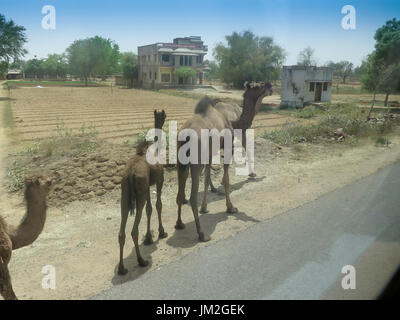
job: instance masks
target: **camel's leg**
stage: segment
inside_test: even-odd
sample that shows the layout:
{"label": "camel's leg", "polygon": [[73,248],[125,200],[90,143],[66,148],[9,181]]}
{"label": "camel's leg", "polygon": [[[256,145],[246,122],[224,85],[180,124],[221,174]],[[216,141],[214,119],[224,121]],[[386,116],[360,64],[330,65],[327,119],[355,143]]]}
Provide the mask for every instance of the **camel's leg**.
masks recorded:
{"label": "camel's leg", "polygon": [[[12,286],[11,279],[8,268],[8,262],[4,260],[0,256],[0,293],[2,297],[6,300],[17,300],[17,298],[13,290]],[[11,248],[10,247],[10,252],[11,252]],[[11,253],[10,254],[11,257]]]}
{"label": "camel's leg", "polygon": [[228,164],[224,164],[224,173],[223,182],[225,191],[226,199],[227,212],[230,213],[234,213],[238,212],[238,209],[233,206],[230,199],[230,189],[229,178],[229,174],[228,169],[229,171],[229,166]]}
{"label": "camel's leg", "polygon": [[138,238],[139,240],[139,232],[138,228],[141,220],[142,212],[146,202],[146,196],[147,196],[145,192],[141,192],[136,195],[137,201],[137,207],[135,219],[131,235],[134,243],[137,256],[137,260],[140,266],[144,267],[148,265],[148,261],[144,260],[141,255],[140,252]]}
{"label": "camel's leg", "polygon": [[151,220],[152,208],[150,194],[150,189],[148,189],[147,194],[146,210],[147,222],[147,231],[144,242],[145,245],[149,245],[153,243],[153,242],[150,225],[151,225]]}
{"label": "camel's leg", "polygon": [[[120,256],[120,260],[118,268],[118,275],[124,275],[129,271],[124,267],[123,258],[123,251],[126,237],[125,234],[126,225],[131,205],[130,200],[129,188],[128,181],[128,177],[124,177],[121,184],[121,221],[119,234]],[[132,212],[134,209],[132,207]]]}
{"label": "camel's leg", "polygon": [[[211,171],[209,171],[209,180],[210,188],[211,192],[216,193],[217,193],[217,189],[213,184],[211,177]],[[207,174],[207,171],[206,172]]]}
{"label": "camel's leg", "polygon": [[251,163],[253,160],[251,156],[250,151],[249,153],[246,147],[246,130],[242,130],[242,146],[244,149],[246,153],[247,163],[248,161],[249,167],[249,177],[253,178],[257,176],[256,175],[253,170],[253,165],[251,165]]}
{"label": "camel's leg", "polygon": [[182,205],[186,202],[185,195],[185,191],[186,181],[188,176],[189,166],[187,165],[182,165],[178,163],[177,167],[178,179],[178,192],[176,200],[176,202],[178,206],[178,218],[175,227],[177,229],[184,229],[186,225],[182,222],[181,215],[181,209]]}
{"label": "camel's leg", "polygon": [[208,165],[205,165],[205,172],[204,185],[204,189],[203,198],[201,206],[200,213],[206,213],[210,212],[207,210],[207,198],[208,188],[210,184],[211,179],[210,178],[210,164],[206,164]]}
{"label": "camel's leg", "polygon": [[158,181],[156,186],[157,190],[157,196],[156,207],[158,216],[159,224],[159,238],[165,238],[169,235],[164,231],[164,228],[162,224],[162,219],[161,215],[162,211],[162,205],[161,196],[163,184],[164,179],[162,174],[162,176],[159,182]]}
{"label": "camel's leg", "polygon": [[192,209],[198,234],[199,236],[199,240],[203,242],[209,241],[211,239],[209,236],[205,235],[201,228],[198,213],[198,208],[197,197],[199,188],[199,184],[200,172],[201,166],[197,164],[191,164],[190,167],[192,182],[191,193],[190,202]]}

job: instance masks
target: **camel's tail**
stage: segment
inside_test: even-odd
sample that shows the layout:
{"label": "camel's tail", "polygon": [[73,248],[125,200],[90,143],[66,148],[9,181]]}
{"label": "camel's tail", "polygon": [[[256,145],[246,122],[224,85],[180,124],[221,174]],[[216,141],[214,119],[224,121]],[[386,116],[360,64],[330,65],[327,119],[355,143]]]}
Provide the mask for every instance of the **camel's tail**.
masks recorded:
{"label": "camel's tail", "polygon": [[134,175],[130,175],[129,178],[128,182],[129,188],[129,194],[130,214],[133,215],[135,210],[136,202],[136,198],[135,183],[135,179]]}

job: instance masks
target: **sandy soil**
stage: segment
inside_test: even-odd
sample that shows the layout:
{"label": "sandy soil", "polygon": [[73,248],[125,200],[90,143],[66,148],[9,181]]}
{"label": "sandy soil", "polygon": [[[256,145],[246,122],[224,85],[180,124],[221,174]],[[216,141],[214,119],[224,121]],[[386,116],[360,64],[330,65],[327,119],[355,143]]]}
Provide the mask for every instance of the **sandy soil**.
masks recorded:
{"label": "sandy soil", "polygon": [[[276,215],[315,199],[326,193],[372,173],[381,168],[400,159],[400,138],[398,134],[390,136],[391,144],[389,148],[379,148],[369,141],[364,141],[354,147],[344,144],[334,144],[327,146],[305,144],[294,148],[278,148],[273,144],[263,139],[256,139],[255,161],[256,179],[250,180],[243,176],[236,176],[233,166],[231,170],[232,203],[241,211],[237,214],[231,215],[225,214],[225,198],[223,194],[209,194],[209,213],[201,216],[201,223],[205,232],[211,235],[212,239],[209,243],[198,243],[192,214],[189,206],[184,206],[183,219],[186,224],[186,230],[175,231],[176,211],[175,198],[177,189],[176,182],[176,171],[167,169],[163,192],[163,222],[169,236],[149,246],[142,246],[142,255],[150,261],[149,267],[140,268],[137,264],[132,242],[128,240],[134,219],[128,221],[125,255],[125,264],[130,272],[125,276],[121,277],[116,274],[118,259],[118,233],[120,217],[119,210],[120,190],[116,187],[105,195],[85,201],[74,201],[64,206],[55,207],[49,205],[47,221],[43,232],[37,241],[31,246],[14,251],[10,266],[15,292],[20,299],[84,299],[112,286],[128,281],[133,281],[144,273],[160,267],[202,247],[231,236],[255,223],[273,218]],[[0,189],[1,213],[9,223],[17,223],[24,213],[24,206],[20,194],[8,194]],[[41,286],[42,277],[41,270],[44,265],[54,265],[57,273],[57,290],[44,290]],[[2,131],[0,134],[1,155],[7,154],[7,142]],[[221,170],[213,170],[213,180],[219,187],[221,179]],[[156,214],[152,215],[152,229],[157,240],[157,223]],[[144,217],[140,227],[140,238],[144,236],[146,224]],[[152,192],[153,210],[155,210],[155,194]],[[189,193],[190,179],[187,186],[187,194]]]}

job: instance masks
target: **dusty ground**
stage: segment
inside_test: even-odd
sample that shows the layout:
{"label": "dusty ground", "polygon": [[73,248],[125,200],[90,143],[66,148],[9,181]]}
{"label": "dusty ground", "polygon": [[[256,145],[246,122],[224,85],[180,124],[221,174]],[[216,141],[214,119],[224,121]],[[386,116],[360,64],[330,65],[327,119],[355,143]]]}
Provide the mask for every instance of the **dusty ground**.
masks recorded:
{"label": "dusty ground", "polygon": [[[166,169],[166,180],[163,192],[163,222],[169,237],[142,248],[142,255],[150,260],[150,265],[146,268],[138,267],[129,234],[134,220],[129,220],[127,230],[128,235],[125,253],[126,266],[129,270],[128,275],[121,277],[116,274],[118,259],[119,199],[119,189],[117,185],[102,196],[95,196],[85,201],[73,201],[64,206],[52,205],[49,201],[48,218],[43,233],[33,245],[13,252],[10,268],[16,295],[22,299],[84,299],[114,285],[135,279],[145,272],[162,266],[213,242],[231,236],[257,222],[269,219],[278,214],[312,200],[326,193],[369,174],[393,162],[400,160],[400,138],[398,134],[390,137],[391,144],[389,148],[377,147],[369,141],[364,141],[354,147],[343,144],[336,144],[329,146],[302,145],[298,147],[279,149],[274,145],[263,139],[257,139],[255,152],[257,179],[251,180],[234,174],[234,168],[231,169],[232,200],[241,212],[232,216],[225,213],[225,197],[220,194],[209,194],[209,214],[200,216],[204,231],[212,236],[210,243],[198,243],[192,214],[189,206],[184,206],[183,217],[186,226],[185,230],[176,231],[174,227],[176,216],[176,171]],[[24,213],[24,207],[21,195],[6,193],[3,188],[0,192],[0,202],[1,214],[11,223],[17,223]],[[100,154],[107,159],[95,158],[91,159],[92,155],[83,156],[88,161],[71,161],[70,168],[65,167],[65,175],[78,169],[73,164],[87,165],[98,168],[107,168],[114,160],[116,172],[120,166],[116,162],[119,151],[106,152]],[[41,289],[42,276],[41,271],[44,265],[52,265],[56,267],[57,275],[57,289],[48,291]],[[7,154],[12,149],[1,130],[0,135],[1,155]],[[221,171],[213,171],[213,179],[216,185],[220,185]],[[152,229],[157,238],[157,223],[156,214],[152,215]],[[90,176],[88,168],[76,166],[82,171],[82,180]],[[140,231],[142,238],[146,225],[143,218]],[[88,181],[95,186],[97,180]],[[191,185],[188,180],[187,195]],[[152,194],[154,207],[155,194]],[[4,162],[1,169],[4,174]],[[129,95],[123,99],[129,100]]]}

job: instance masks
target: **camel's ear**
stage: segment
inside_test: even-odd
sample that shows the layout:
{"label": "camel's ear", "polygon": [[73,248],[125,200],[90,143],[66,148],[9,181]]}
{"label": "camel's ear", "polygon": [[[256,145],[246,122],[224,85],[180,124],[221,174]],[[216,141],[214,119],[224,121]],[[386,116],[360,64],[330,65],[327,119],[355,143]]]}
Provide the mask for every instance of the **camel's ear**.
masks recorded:
{"label": "camel's ear", "polygon": [[156,116],[157,112],[156,108],[154,111],[154,116]]}
{"label": "camel's ear", "polygon": [[166,114],[163,108],[162,113],[164,118],[166,118]]}

